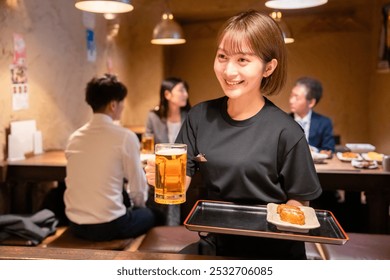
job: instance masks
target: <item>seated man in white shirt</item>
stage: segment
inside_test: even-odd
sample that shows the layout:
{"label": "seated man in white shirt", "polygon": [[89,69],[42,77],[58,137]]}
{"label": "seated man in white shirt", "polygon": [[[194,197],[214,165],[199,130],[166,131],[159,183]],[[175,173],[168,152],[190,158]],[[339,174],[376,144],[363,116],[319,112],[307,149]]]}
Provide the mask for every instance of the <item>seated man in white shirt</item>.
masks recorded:
{"label": "seated man in white shirt", "polygon": [[[115,76],[106,74],[103,78],[93,78],[86,86],[86,102],[91,106],[93,113],[91,120],[72,134],[69,139],[66,149],[67,165],[66,190],[64,196],[67,217],[70,221],[70,227],[74,234],[85,239],[100,241],[135,237],[144,233],[154,225],[154,216],[151,210],[145,207],[148,191],[145,175],[140,162],[140,148],[139,141],[135,133],[114,123],[114,121],[119,120],[124,106],[124,100],[127,94],[127,89]],[[134,206],[133,210],[127,207],[124,202],[123,191],[124,181],[128,182],[130,198]]]}

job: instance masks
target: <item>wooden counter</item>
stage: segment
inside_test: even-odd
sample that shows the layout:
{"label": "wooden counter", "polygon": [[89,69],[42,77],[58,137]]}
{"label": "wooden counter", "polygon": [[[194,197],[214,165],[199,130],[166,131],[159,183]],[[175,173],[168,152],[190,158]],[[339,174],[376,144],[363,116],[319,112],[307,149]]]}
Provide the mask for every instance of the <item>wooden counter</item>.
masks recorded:
{"label": "wooden counter", "polygon": [[51,259],[56,260],[200,260],[221,259],[225,258],[219,257],[181,254],[155,253],[122,251],[95,250],[85,249],[75,249],[53,248],[28,247],[18,246],[0,246],[0,260],[47,260]]}

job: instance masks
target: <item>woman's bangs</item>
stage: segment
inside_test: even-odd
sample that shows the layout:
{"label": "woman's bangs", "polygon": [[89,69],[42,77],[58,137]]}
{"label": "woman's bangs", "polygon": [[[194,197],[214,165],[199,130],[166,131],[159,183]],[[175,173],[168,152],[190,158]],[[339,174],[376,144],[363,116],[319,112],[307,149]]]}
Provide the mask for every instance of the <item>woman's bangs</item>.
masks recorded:
{"label": "woman's bangs", "polygon": [[250,42],[249,41],[245,33],[232,30],[227,32],[226,32],[222,39],[221,46],[226,53],[230,55],[235,54],[242,53],[246,54],[253,53],[253,50],[248,42]]}

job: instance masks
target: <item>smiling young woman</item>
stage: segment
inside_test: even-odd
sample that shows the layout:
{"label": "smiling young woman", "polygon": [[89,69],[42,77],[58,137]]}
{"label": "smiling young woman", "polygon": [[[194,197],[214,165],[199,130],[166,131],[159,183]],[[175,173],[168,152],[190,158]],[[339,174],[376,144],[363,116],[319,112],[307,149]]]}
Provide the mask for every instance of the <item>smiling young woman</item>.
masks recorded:
{"label": "smiling young woman", "polygon": [[[307,205],[309,201],[318,197],[322,192],[304,133],[298,124],[288,115],[266,98],[270,95],[277,94],[285,83],[286,75],[286,51],[281,32],[276,23],[269,16],[252,10],[240,14],[229,19],[222,28],[217,41],[217,51],[214,64],[215,74],[225,94],[224,97],[199,103],[191,109],[175,142],[187,144],[187,185],[198,170],[201,173],[207,193],[207,199],[218,200],[250,205],[266,204],[271,202],[295,205]],[[208,234],[206,242],[199,242],[196,253],[213,250],[216,255],[262,259],[306,259],[305,248],[303,242],[234,235],[216,234]],[[148,182],[154,185],[154,163],[149,162],[146,171]],[[203,155],[208,160],[200,161],[198,155]],[[214,244],[206,249],[204,244]]]}

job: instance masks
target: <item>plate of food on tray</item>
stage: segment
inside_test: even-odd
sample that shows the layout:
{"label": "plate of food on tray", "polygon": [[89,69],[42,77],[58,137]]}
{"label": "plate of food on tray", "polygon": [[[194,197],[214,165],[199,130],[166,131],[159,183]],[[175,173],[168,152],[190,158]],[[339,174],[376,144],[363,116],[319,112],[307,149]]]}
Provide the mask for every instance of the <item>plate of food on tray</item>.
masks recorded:
{"label": "plate of food on tray", "polygon": [[278,230],[287,231],[291,231],[303,233],[307,233],[310,229],[314,229],[320,227],[320,224],[317,218],[315,211],[312,207],[304,206],[295,206],[284,204],[267,203],[267,221],[272,224],[276,225]]}

